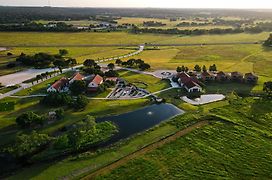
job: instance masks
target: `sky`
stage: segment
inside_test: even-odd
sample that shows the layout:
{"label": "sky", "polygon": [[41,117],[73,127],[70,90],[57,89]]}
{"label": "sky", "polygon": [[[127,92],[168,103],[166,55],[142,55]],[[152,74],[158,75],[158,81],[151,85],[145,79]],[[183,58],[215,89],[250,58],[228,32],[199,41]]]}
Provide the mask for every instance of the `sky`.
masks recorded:
{"label": "sky", "polygon": [[0,5],[3,6],[46,6],[51,5],[49,6],[68,7],[133,7],[144,8],[148,7],[163,8],[226,8],[249,9],[272,9],[272,0],[0,0]]}

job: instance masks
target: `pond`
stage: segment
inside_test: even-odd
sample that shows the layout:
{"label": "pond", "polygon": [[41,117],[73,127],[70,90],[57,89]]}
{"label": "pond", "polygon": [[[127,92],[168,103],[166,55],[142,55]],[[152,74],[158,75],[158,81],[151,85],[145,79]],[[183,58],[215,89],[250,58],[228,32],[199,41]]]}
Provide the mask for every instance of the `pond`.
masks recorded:
{"label": "pond", "polygon": [[200,98],[190,99],[188,97],[184,96],[183,95],[182,100],[193,105],[201,105],[214,102],[223,100],[224,98],[225,100],[225,96],[221,94],[209,94],[205,95],[201,95]]}
{"label": "pond", "polygon": [[132,135],[146,130],[149,129],[163,121],[167,120],[173,117],[184,113],[185,112],[181,110],[175,106],[171,104],[156,104],[137,110],[123,114],[122,114],[115,116],[109,116],[97,119],[97,122],[101,122],[108,121],[115,123],[118,127],[119,128],[119,132],[108,141],[105,143],[103,143],[103,146],[109,145],[114,143],[122,139],[128,138],[128,137]]}

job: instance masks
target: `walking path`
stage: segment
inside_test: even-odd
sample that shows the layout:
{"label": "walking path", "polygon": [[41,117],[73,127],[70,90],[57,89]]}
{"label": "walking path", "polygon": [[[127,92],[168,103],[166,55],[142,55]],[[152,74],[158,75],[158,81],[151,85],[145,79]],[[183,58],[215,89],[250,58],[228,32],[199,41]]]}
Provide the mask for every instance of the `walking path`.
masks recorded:
{"label": "walking path", "polygon": [[[136,158],[147,153],[164,145],[171,142],[175,141],[176,139],[188,134],[194,130],[200,128],[201,128],[206,125],[208,125],[209,122],[205,120],[206,121],[201,121],[195,124],[177,132],[162,139],[146,146],[136,151],[117,160],[103,167],[99,168],[99,169],[83,178],[84,179],[93,179],[97,176],[109,172],[118,167],[125,164],[132,159]],[[69,175],[65,177],[61,178],[62,179],[71,179],[87,173],[94,170],[94,167],[86,167],[86,168],[78,170],[73,172]]]}
{"label": "walking path", "polygon": [[[42,73],[51,72],[55,71],[55,68],[48,68],[46,69],[31,69],[24,71],[16,73],[3,76],[0,76],[0,82],[4,85],[14,85],[19,84],[21,87],[9,92],[0,95],[0,99],[11,96],[15,94],[24,89],[29,88],[37,84],[28,83],[30,84],[27,84],[23,83],[23,82],[32,78],[34,78],[38,75]],[[144,50],[144,45],[140,45],[138,50],[135,52],[125,55],[112,58],[108,58],[101,60],[96,61],[96,63],[105,62],[113,60],[125,58],[130,57],[136,55],[140,53]],[[69,68],[65,69],[64,68],[62,73],[63,73],[77,69],[83,66],[83,64]],[[50,77],[49,79],[52,78],[54,77]]]}

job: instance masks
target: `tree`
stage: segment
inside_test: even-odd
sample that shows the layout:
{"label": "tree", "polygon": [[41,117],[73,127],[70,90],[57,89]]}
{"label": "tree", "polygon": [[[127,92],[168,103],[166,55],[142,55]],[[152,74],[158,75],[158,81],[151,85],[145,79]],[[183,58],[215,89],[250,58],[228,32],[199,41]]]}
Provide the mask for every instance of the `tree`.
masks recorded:
{"label": "tree", "polygon": [[203,72],[207,72],[207,69],[205,65],[203,65],[202,70]]}
{"label": "tree", "polygon": [[187,67],[185,67],[185,72],[188,72],[189,70],[189,68]]}
{"label": "tree", "polygon": [[266,46],[271,47],[272,45],[272,32],[269,37],[264,43],[263,45]]}
{"label": "tree", "polygon": [[73,103],[73,108],[76,109],[84,109],[87,105],[89,102],[88,98],[86,96],[80,95],[79,96],[78,95],[76,99]]}
{"label": "tree", "polygon": [[144,71],[145,70],[150,69],[151,66],[150,65],[146,63],[143,63],[139,65],[140,70]]}
{"label": "tree", "polygon": [[37,152],[50,142],[51,138],[46,134],[39,134],[35,131],[28,135],[27,134],[23,134],[16,137],[15,145],[10,149],[9,148],[9,152],[14,156],[17,157],[30,156]]}
{"label": "tree", "polygon": [[30,111],[31,112],[27,112],[22,114],[16,118],[16,121],[17,125],[23,128],[27,128],[34,124],[40,124],[40,125],[42,124],[44,119],[40,116],[36,114],[35,113]]}
{"label": "tree", "polygon": [[89,67],[93,67],[98,64],[93,60],[91,59],[86,59],[88,60],[85,60],[83,64],[85,64],[83,65]]}
{"label": "tree", "polygon": [[130,59],[127,61],[127,65],[131,67],[134,65],[135,61],[135,59]]}
{"label": "tree", "polygon": [[55,149],[60,149],[60,150],[68,148],[70,146],[69,141],[69,139],[67,135],[65,134],[63,135],[58,137],[54,143],[54,145],[53,145]]}
{"label": "tree", "polygon": [[263,91],[265,91],[268,95],[272,95],[272,81],[267,81],[269,82],[265,82],[263,86]]}
{"label": "tree", "polygon": [[48,106],[59,107],[66,105],[68,105],[72,103],[73,101],[72,97],[65,93],[61,93],[53,92],[51,93],[50,93],[41,100],[40,103]]}
{"label": "tree", "polygon": [[86,85],[85,81],[77,80],[73,82],[70,86],[70,91],[71,91],[73,95],[77,95],[81,94],[86,91]]}
{"label": "tree", "polygon": [[217,71],[217,68],[215,64],[214,64],[209,67],[209,71]]}
{"label": "tree", "polygon": [[41,75],[36,75],[37,84],[39,80],[43,78],[42,77]]}
{"label": "tree", "polygon": [[179,65],[176,70],[176,72],[180,73],[181,71],[182,73],[182,69]]}
{"label": "tree", "polygon": [[64,56],[68,54],[68,51],[65,49],[60,49],[59,51],[59,55]]}
{"label": "tree", "polygon": [[107,65],[108,69],[113,70],[115,67],[114,63],[111,63]]}
{"label": "tree", "polygon": [[105,74],[106,77],[118,77],[119,76],[118,72],[113,70],[108,70],[110,71],[106,71]]}
{"label": "tree", "polygon": [[185,72],[186,69],[184,65],[182,65],[181,70],[183,72]]}
{"label": "tree", "polygon": [[122,64],[122,61],[119,59],[117,59],[115,63],[118,65]]}
{"label": "tree", "polygon": [[199,65],[195,65],[194,70],[197,72],[201,72],[201,67]]}
{"label": "tree", "polygon": [[60,109],[58,109],[55,111],[56,115],[56,119],[59,120],[63,119],[64,117],[64,111],[61,107]]}

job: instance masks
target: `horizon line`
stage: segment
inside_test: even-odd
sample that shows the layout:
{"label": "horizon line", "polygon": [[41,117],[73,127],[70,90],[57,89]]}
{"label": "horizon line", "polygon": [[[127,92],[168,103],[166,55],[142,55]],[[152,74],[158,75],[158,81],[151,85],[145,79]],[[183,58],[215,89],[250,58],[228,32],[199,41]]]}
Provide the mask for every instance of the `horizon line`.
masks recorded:
{"label": "horizon line", "polygon": [[210,7],[212,8],[206,7],[179,7],[181,8],[173,7],[114,7],[96,6],[61,6],[57,6],[39,5],[29,5],[24,6],[16,5],[0,5],[0,7],[20,7],[25,8],[23,7],[43,8],[47,7],[54,8],[92,8],[117,9],[198,9],[215,10],[234,10],[271,10],[272,12],[272,8],[240,8],[229,7],[225,8],[219,7]]}

